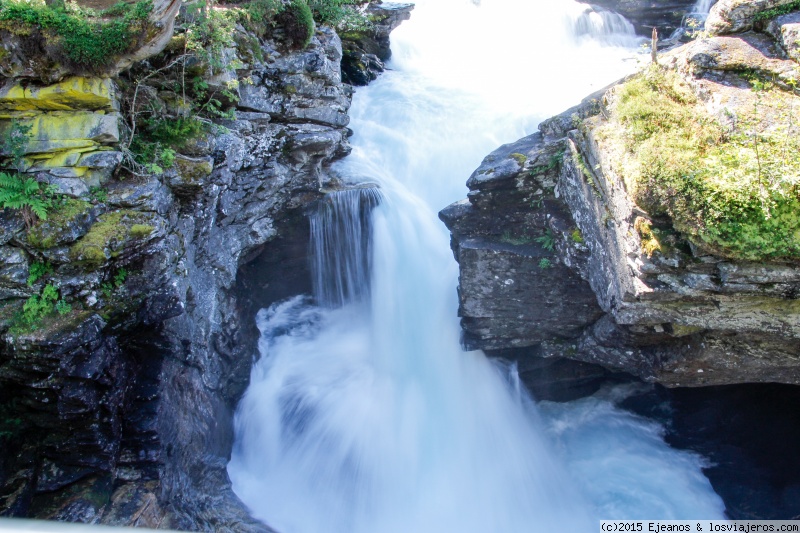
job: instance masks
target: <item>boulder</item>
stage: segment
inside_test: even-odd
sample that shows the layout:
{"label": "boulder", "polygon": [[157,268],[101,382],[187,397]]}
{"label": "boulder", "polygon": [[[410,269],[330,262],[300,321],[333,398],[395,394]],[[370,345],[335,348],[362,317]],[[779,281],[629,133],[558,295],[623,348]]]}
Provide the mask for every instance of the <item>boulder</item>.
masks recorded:
{"label": "boulder", "polygon": [[712,8],[705,24],[705,29],[712,35],[722,35],[742,32],[752,29],[756,15],[771,9],[793,3],[794,0],[719,0]]}

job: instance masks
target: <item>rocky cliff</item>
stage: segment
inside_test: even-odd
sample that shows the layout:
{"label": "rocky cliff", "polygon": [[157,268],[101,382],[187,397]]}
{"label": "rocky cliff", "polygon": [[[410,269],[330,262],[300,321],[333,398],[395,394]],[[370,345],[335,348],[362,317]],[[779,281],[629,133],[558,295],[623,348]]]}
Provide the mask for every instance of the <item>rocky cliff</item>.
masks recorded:
{"label": "rocky cliff", "polygon": [[469,197],[439,213],[452,232],[452,247],[461,269],[459,295],[465,345],[490,350],[526,347],[535,353],[594,363],[671,387],[752,382],[800,383],[800,266],[796,178],[800,165],[796,144],[798,123],[797,3],[724,0],[715,6],[707,23],[711,33],[660,56],[659,63],[586,99],[582,104],[541,124],[537,133],[494,151],[468,179]]}
{"label": "rocky cliff", "polygon": [[[319,25],[300,46],[292,40],[292,18],[261,31],[234,24],[221,7],[205,20],[232,29],[232,39],[219,49],[223,61],[189,50],[186,25],[197,12],[184,7],[172,34],[176,9],[153,10],[142,37],[94,72],[79,70],[57,53],[35,70],[8,69],[0,95],[0,133],[7,162],[22,178],[40,184],[34,196],[48,203],[46,216],[33,216],[24,209],[5,209],[0,216],[0,334],[0,516],[23,516],[108,524],[210,530],[262,530],[231,492],[225,468],[232,443],[232,412],[247,383],[257,337],[253,317],[257,309],[281,297],[308,289],[305,207],[319,198],[321,187],[336,187],[325,172],[329,163],[349,153],[347,124],[352,88],[341,81],[342,41],[333,29]],[[379,15],[372,29],[351,34],[362,49],[388,44],[388,33],[408,15],[412,5],[371,7]],[[28,53],[22,36],[3,26],[4,48],[16,58]],[[136,128],[147,141],[136,145]]]}

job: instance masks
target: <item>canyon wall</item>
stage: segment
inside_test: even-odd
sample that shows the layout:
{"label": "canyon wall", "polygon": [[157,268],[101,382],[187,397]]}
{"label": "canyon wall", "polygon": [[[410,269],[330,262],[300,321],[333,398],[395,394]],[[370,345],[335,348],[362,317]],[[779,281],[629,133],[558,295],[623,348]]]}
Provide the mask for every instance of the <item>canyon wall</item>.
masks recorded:
{"label": "canyon wall", "polygon": [[[6,209],[0,214],[0,306],[0,444],[0,516],[21,516],[116,525],[205,530],[264,531],[232,493],[226,470],[232,443],[232,413],[247,384],[256,348],[255,311],[277,299],[310,289],[306,258],[307,226],[304,210],[337,182],[325,172],[329,164],[349,153],[348,111],[353,89],[342,81],[342,40],[333,29],[319,25],[303,47],[288,41],[289,30],[278,24],[263,35],[237,26],[219,67],[192,58],[174,69],[186,45],[172,33],[177,8],[152,12],[154,32],[99,71],[82,71],[49,56],[38,68],[8,70],[0,96],[0,133],[5,134],[4,152],[21,176],[49,186],[47,194],[56,199],[45,217],[24,217],[24,210]],[[185,92],[180,99],[182,76],[192,77],[219,111],[173,153],[161,151],[148,167],[131,160],[132,140],[139,116],[174,116],[173,124],[185,124]],[[372,29],[351,34],[362,52],[347,64],[388,46],[388,33],[408,16],[413,5],[382,4],[369,7],[376,20]],[[18,35],[3,29],[5,51],[24,67],[26,54],[38,55]],[[22,321],[33,300],[50,306],[50,311],[29,324]],[[188,11],[177,19],[185,25]]]}
{"label": "canyon wall", "polygon": [[[758,140],[773,139],[788,150],[796,137],[797,73],[796,50],[797,13],[788,2],[763,3],[757,10],[748,2],[722,1],[713,9],[708,23],[715,33],[660,55],[660,63],[587,98],[582,104],[541,124],[537,133],[490,153],[468,180],[469,198],[445,208],[439,215],[452,232],[452,248],[460,266],[459,298],[465,346],[493,351],[527,347],[523,352],[593,363],[671,387],[759,382],[800,383],[800,278],[794,229],[798,213],[790,208],[778,224],[768,213],[759,223],[769,225],[768,235],[788,234],[776,241],[787,250],[760,253],[763,241],[753,241],[734,252],[724,246],[700,222],[716,206],[707,197],[692,201],[698,212],[687,214],[685,190],[676,179],[662,195],[656,188],[659,164],[666,173],[684,154],[677,147],[655,145],[648,169],[640,160],[647,146],[632,144],[642,132],[625,133],[634,123],[657,132],[673,126],[660,120],[663,109],[652,111],[658,100],[637,100],[638,80],[654,77],[652,96],[669,83],[683,100],[676,108],[693,106],[686,123],[720,124],[720,144],[738,139],[738,145],[719,144],[731,153],[746,154],[755,160],[767,150]],[[796,157],[774,174],[778,184],[798,171]],[[632,172],[654,176],[645,186],[631,182]],[[689,148],[707,142],[679,132]],[[639,205],[658,194],[663,204]],[[748,223],[733,221],[741,238]],[[774,197],[792,204],[795,192]],[[756,173],[766,173],[759,158]],[[635,113],[648,118],[637,123]]]}

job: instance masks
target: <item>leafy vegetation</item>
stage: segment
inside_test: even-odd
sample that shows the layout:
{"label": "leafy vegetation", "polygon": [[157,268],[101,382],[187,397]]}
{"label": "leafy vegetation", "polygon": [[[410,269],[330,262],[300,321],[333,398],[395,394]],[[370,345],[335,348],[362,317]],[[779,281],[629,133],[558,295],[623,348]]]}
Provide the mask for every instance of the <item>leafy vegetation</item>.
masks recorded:
{"label": "leafy vegetation", "polygon": [[21,210],[26,226],[30,229],[37,219],[47,220],[48,209],[52,206],[52,191],[47,187],[41,187],[37,181],[30,177],[24,178],[19,175],[0,172],[0,207]]}
{"label": "leafy vegetation", "polygon": [[315,20],[321,24],[326,24],[343,31],[363,31],[368,30],[371,26],[371,21],[358,8],[358,6],[365,3],[363,0],[309,0],[308,4],[312,11]]}
{"label": "leafy vegetation", "polygon": [[146,35],[150,25],[148,18],[152,10],[152,0],[145,0],[134,3],[120,3],[105,11],[97,11],[80,7],[72,2],[54,2],[15,0],[0,0],[0,28],[39,42],[40,48],[50,54],[54,60],[90,71],[97,71],[112,64],[117,58],[137,46]]}
{"label": "leafy vegetation", "polygon": [[54,270],[51,264],[47,262],[33,262],[29,268],[29,275],[27,279],[27,285],[32,286],[40,279]]}
{"label": "leafy vegetation", "polygon": [[68,314],[73,309],[66,301],[60,298],[58,288],[54,285],[48,282],[42,289],[40,293],[31,295],[25,302],[21,311],[14,316],[10,330],[13,333],[23,333],[35,330],[40,324],[43,319],[56,313],[63,315]]}
{"label": "leafy vegetation", "polygon": [[616,124],[610,124],[606,131],[609,136],[618,136],[627,149],[625,179],[635,201],[653,215],[667,215],[672,219],[674,227],[696,245],[720,256],[750,260],[800,259],[800,138],[796,116],[797,97],[790,93],[754,84],[751,109],[730,114],[731,126],[723,127],[720,122],[707,115],[692,92],[673,71],[654,65],[620,87],[615,108]]}
{"label": "leafy vegetation", "polygon": [[553,251],[555,246],[555,237],[553,233],[550,229],[547,229],[544,234],[538,237],[534,240],[538,243],[545,249],[549,251]]}
{"label": "leafy vegetation", "polygon": [[311,9],[305,0],[291,0],[286,10],[279,15],[279,20],[284,29],[285,35],[291,46],[299,48],[305,48],[309,43],[314,34],[315,27],[313,14]]}
{"label": "leafy vegetation", "polygon": [[124,268],[120,268],[114,276],[112,280],[101,283],[101,291],[106,298],[111,298],[116,291],[122,288],[128,276],[128,271]]}
{"label": "leafy vegetation", "polygon": [[779,16],[790,13],[791,12],[800,9],[800,0],[796,0],[787,4],[781,5],[774,8],[757,13],[753,17],[754,21],[758,21],[770,19]]}
{"label": "leafy vegetation", "polygon": [[108,195],[107,190],[101,187],[97,186],[93,186],[89,188],[89,193],[91,200],[95,203],[104,203],[108,200]]}
{"label": "leafy vegetation", "polygon": [[548,269],[552,267],[552,261],[547,258],[543,258],[539,260],[538,265],[540,269]]}

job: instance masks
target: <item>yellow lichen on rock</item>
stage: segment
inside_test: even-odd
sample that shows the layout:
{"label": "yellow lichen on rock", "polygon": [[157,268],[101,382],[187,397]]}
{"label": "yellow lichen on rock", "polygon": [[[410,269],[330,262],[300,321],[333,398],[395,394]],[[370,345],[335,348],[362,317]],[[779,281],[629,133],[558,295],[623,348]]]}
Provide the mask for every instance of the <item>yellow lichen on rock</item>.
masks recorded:
{"label": "yellow lichen on rock", "polygon": [[114,113],[104,114],[89,112],[67,112],[60,111],[40,114],[32,118],[25,118],[15,121],[6,121],[0,122],[0,136],[8,133],[14,123],[26,129],[28,140],[25,148],[26,154],[59,152],[72,149],[98,146],[102,143],[115,143],[119,141],[119,115]]}
{"label": "yellow lichen on rock", "polygon": [[[28,172],[48,172],[51,176],[64,178],[87,177],[94,184],[101,183],[119,162],[120,157],[102,152],[119,142],[119,103],[115,84],[108,78],[74,76],[47,86],[9,82],[0,88],[0,138],[8,138],[23,133],[25,140],[22,147],[24,155],[18,169]],[[4,144],[0,149],[0,155],[10,155],[10,146]],[[97,168],[110,170],[99,172],[92,170]]]}
{"label": "yellow lichen on rock", "polygon": [[118,110],[118,103],[115,86],[109,78],[94,78],[74,76],[55,84],[41,87],[20,84],[11,82],[0,88],[0,110],[21,111],[41,110],[46,111],[95,110]]}

